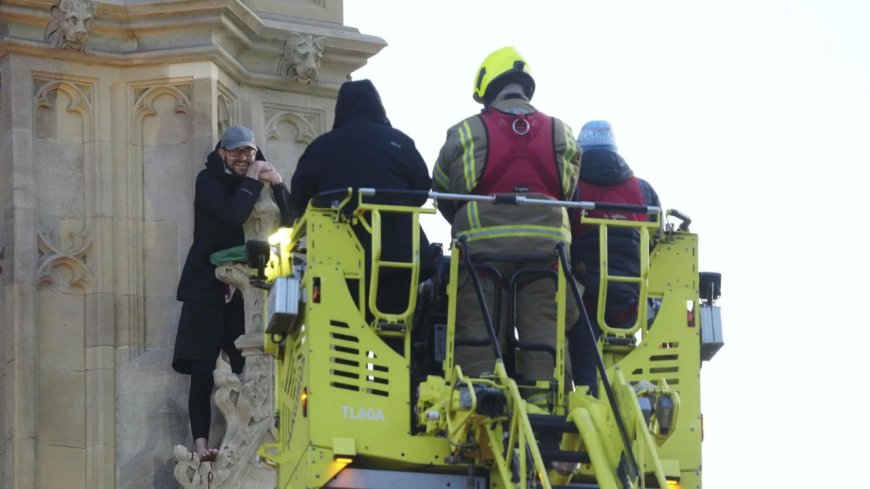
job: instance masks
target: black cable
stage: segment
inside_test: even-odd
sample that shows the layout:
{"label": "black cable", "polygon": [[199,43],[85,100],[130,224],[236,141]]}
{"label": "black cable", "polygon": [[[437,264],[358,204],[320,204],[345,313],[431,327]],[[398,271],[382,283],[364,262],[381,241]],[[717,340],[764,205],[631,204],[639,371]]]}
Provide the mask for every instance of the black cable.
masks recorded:
{"label": "black cable", "polygon": [[486,304],[484,293],[478,276],[472,262],[467,247],[467,238],[463,236],[456,241],[457,245],[464,258],[468,272],[472,279],[476,294],[481,307],[481,310],[493,350],[497,361],[503,361],[502,353],[498,344],[497,336],[489,310]]}

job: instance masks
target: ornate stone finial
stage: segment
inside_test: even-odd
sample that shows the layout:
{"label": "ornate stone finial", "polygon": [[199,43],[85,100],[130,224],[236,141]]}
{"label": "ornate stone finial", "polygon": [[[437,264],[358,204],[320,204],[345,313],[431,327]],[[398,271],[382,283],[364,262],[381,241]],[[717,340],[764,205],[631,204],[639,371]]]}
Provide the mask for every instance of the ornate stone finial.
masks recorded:
{"label": "ornate stone finial", "polygon": [[241,382],[238,376],[232,373],[228,364],[219,357],[214,375],[216,390],[214,400],[226,420],[226,431],[220,446],[220,452],[215,462],[202,462],[183,445],[175,445],[174,453],[177,464],[174,470],[174,477],[184,489],[213,489],[266,488],[275,487],[275,472],[257,460],[257,448],[264,443],[273,443],[276,435],[272,413],[272,359],[267,356],[247,357],[244,374],[245,382]]}
{"label": "ornate stone finial", "polygon": [[[263,303],[265,296],[263,291],[254,287],[250,284],[250,270],[246,263],[230,263],[218,264],[215,272],[218,279],[237,288],[243,296],[245,315],[245,329],[246,335],[239,340],[246,344],[245,336],[252,335],[257,339],[253,342],[258,351],[262,352],[263,314]],[[276,204],[271,190],[271,186],[267,184],[263,188],[250,216],[243,225],[246,240],[258,240],[265,241],[280,226],[280,210]],[[251,353],[244,348],[240,348],[245,356]]]}
{"label": "ornate stone finial", "polygon": [[250,216],[243,225],[243,228],[246,240],[267,240],[270,235],[276,231],[280,225],[280,210],[275,202],[272,190],[270,184],[265,184],[255,205]]}
{"label": "ornate stone finial", "polygon": [[44,39],[51,43],[53,47],[77,51],[84,51],[96,8],[95,0],[60,0],[59,4],[51,7],[52,20],[48,24],[45,31]]}
{"label": "ornate stone finial", "polygon": [[325,37],[316,37],[311,34],[305,34],[293,32],[285,43],[284,47],[283,58],[279,64],[279,74],[285,77],[301,83],[316,84],[318,80],[320,66],[323,55],[323,49]]}

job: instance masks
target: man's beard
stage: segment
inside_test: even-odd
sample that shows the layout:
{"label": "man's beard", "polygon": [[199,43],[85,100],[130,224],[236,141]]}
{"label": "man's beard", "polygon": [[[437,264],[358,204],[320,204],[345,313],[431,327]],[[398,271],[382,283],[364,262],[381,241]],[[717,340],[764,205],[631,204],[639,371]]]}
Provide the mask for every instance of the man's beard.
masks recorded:
{"label": "man's beard", "polygon": [[[245,176],[248,167],[251,163],[247,159],[243,160],[239,160],[239,162],[234,165],[230,160],[225,158],[224,161],[224,167],[228,173],[238,176]],[[244,168],[237,169],[236,165],[241,165],[244,164]]]}

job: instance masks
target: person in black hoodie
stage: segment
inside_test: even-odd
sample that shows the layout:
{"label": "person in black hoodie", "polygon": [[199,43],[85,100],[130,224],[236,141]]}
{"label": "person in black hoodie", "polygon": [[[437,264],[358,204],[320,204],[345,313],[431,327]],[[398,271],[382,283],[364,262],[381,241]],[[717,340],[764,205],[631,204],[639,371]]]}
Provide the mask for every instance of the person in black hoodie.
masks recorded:
{"label": "person in black hoodie", "polygon": [[[582,128],[577,142],[582,151],[580,172],[576,200],[652,206],[660,206],[659,198],[650,184],[642,179],[635,177],[630,167],[618,153],[610,124],[606,121],[589,121]],[[584,287],[583,301],[593,328],[595,339],[589,338],[588,329],[584,324],[577,324],[568,331],[569,348],[575,384],[589,386],[591,395],[597,395],[598,383],[595,368],[595,348],[602,331],[597,323],[600,273],[599,262],[599,226],[579,225],[579,214],[572,217],[572,238],[571,253],[575,273]],[[639,255],[640,235],[635,228],[608,228],[608,265],[610,275],[638,276],[640,267]],[[613,282],[608,284],[605,320],[611,327],[630,327],[636,322],[639,291],[637,284]],[[591,217],[632,220],[648,220],[647,214],[618,211],[595,210],[587,213]]]}
{"label": "person in black hoodie", "polygon": [[[377,90],[370,80],[346,81],[340,88],[335,108],[335,118],[332,130],[316,138],[307,148],[301,157],[291,181],[290,201],[292,210],[297,216],[303,214],[311,198],[322,192],[351,188],[355,189],[364,188],[412,190],[424,191],[416,195],[387,195],[366,199],[374,203],[413,206],[421,206],[426,202],[431,183],[427,166],[411,138],[391,125]],[[392,213],[382,213],[382,260],[409,262],[411,257],[411,216]],[[383,312],[394,313],[403,311],[407,306],[407,289],[410,279],[408,270],[384,269],[379,277],[378,306]],[[428,240],[420,230],[421,281],[431,274],[432,263]],[[358,224],[354,230],[366,254],[368,264],[371,250],[371,235]]]}
{"label": "person in black hoodie", "polygon": [[244,331],[244,312],[241,294],[217,279],[210,258],[212,253],[244,244],[245,238],[242,225],[249,217],[265,183],[269,183],[281,214],[282,225],[292,224],[288,193],[281,176],[257,148],[253,132],[245,126],[233,126],[227,129],[215,149],[208,155],[205,167],[196,177],[194,207],[194,235],[177,290],[177,299],[183,303],[175,345],[172,366],[175,371],[191,376],[189,396],[189,416],[196,454],[201,461],[213,461],[219,451],[207,447],[211,419],[210,398],[214,385],[213,376],[216,360],[222,350],[228,355],[233,373],[241,373],[245,360],[233,343]]}

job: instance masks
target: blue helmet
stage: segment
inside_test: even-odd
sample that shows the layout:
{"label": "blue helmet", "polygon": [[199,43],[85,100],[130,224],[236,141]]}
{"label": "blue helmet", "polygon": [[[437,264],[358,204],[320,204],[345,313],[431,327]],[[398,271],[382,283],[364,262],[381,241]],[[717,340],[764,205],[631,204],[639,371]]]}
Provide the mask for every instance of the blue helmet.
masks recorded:
{"label": "blue helmet", "polygon": [[577,141],[582,150],[601,149],[617,152],[617,148],[610,123],[602,120],[596,120],[590,121],[583,125]]}

